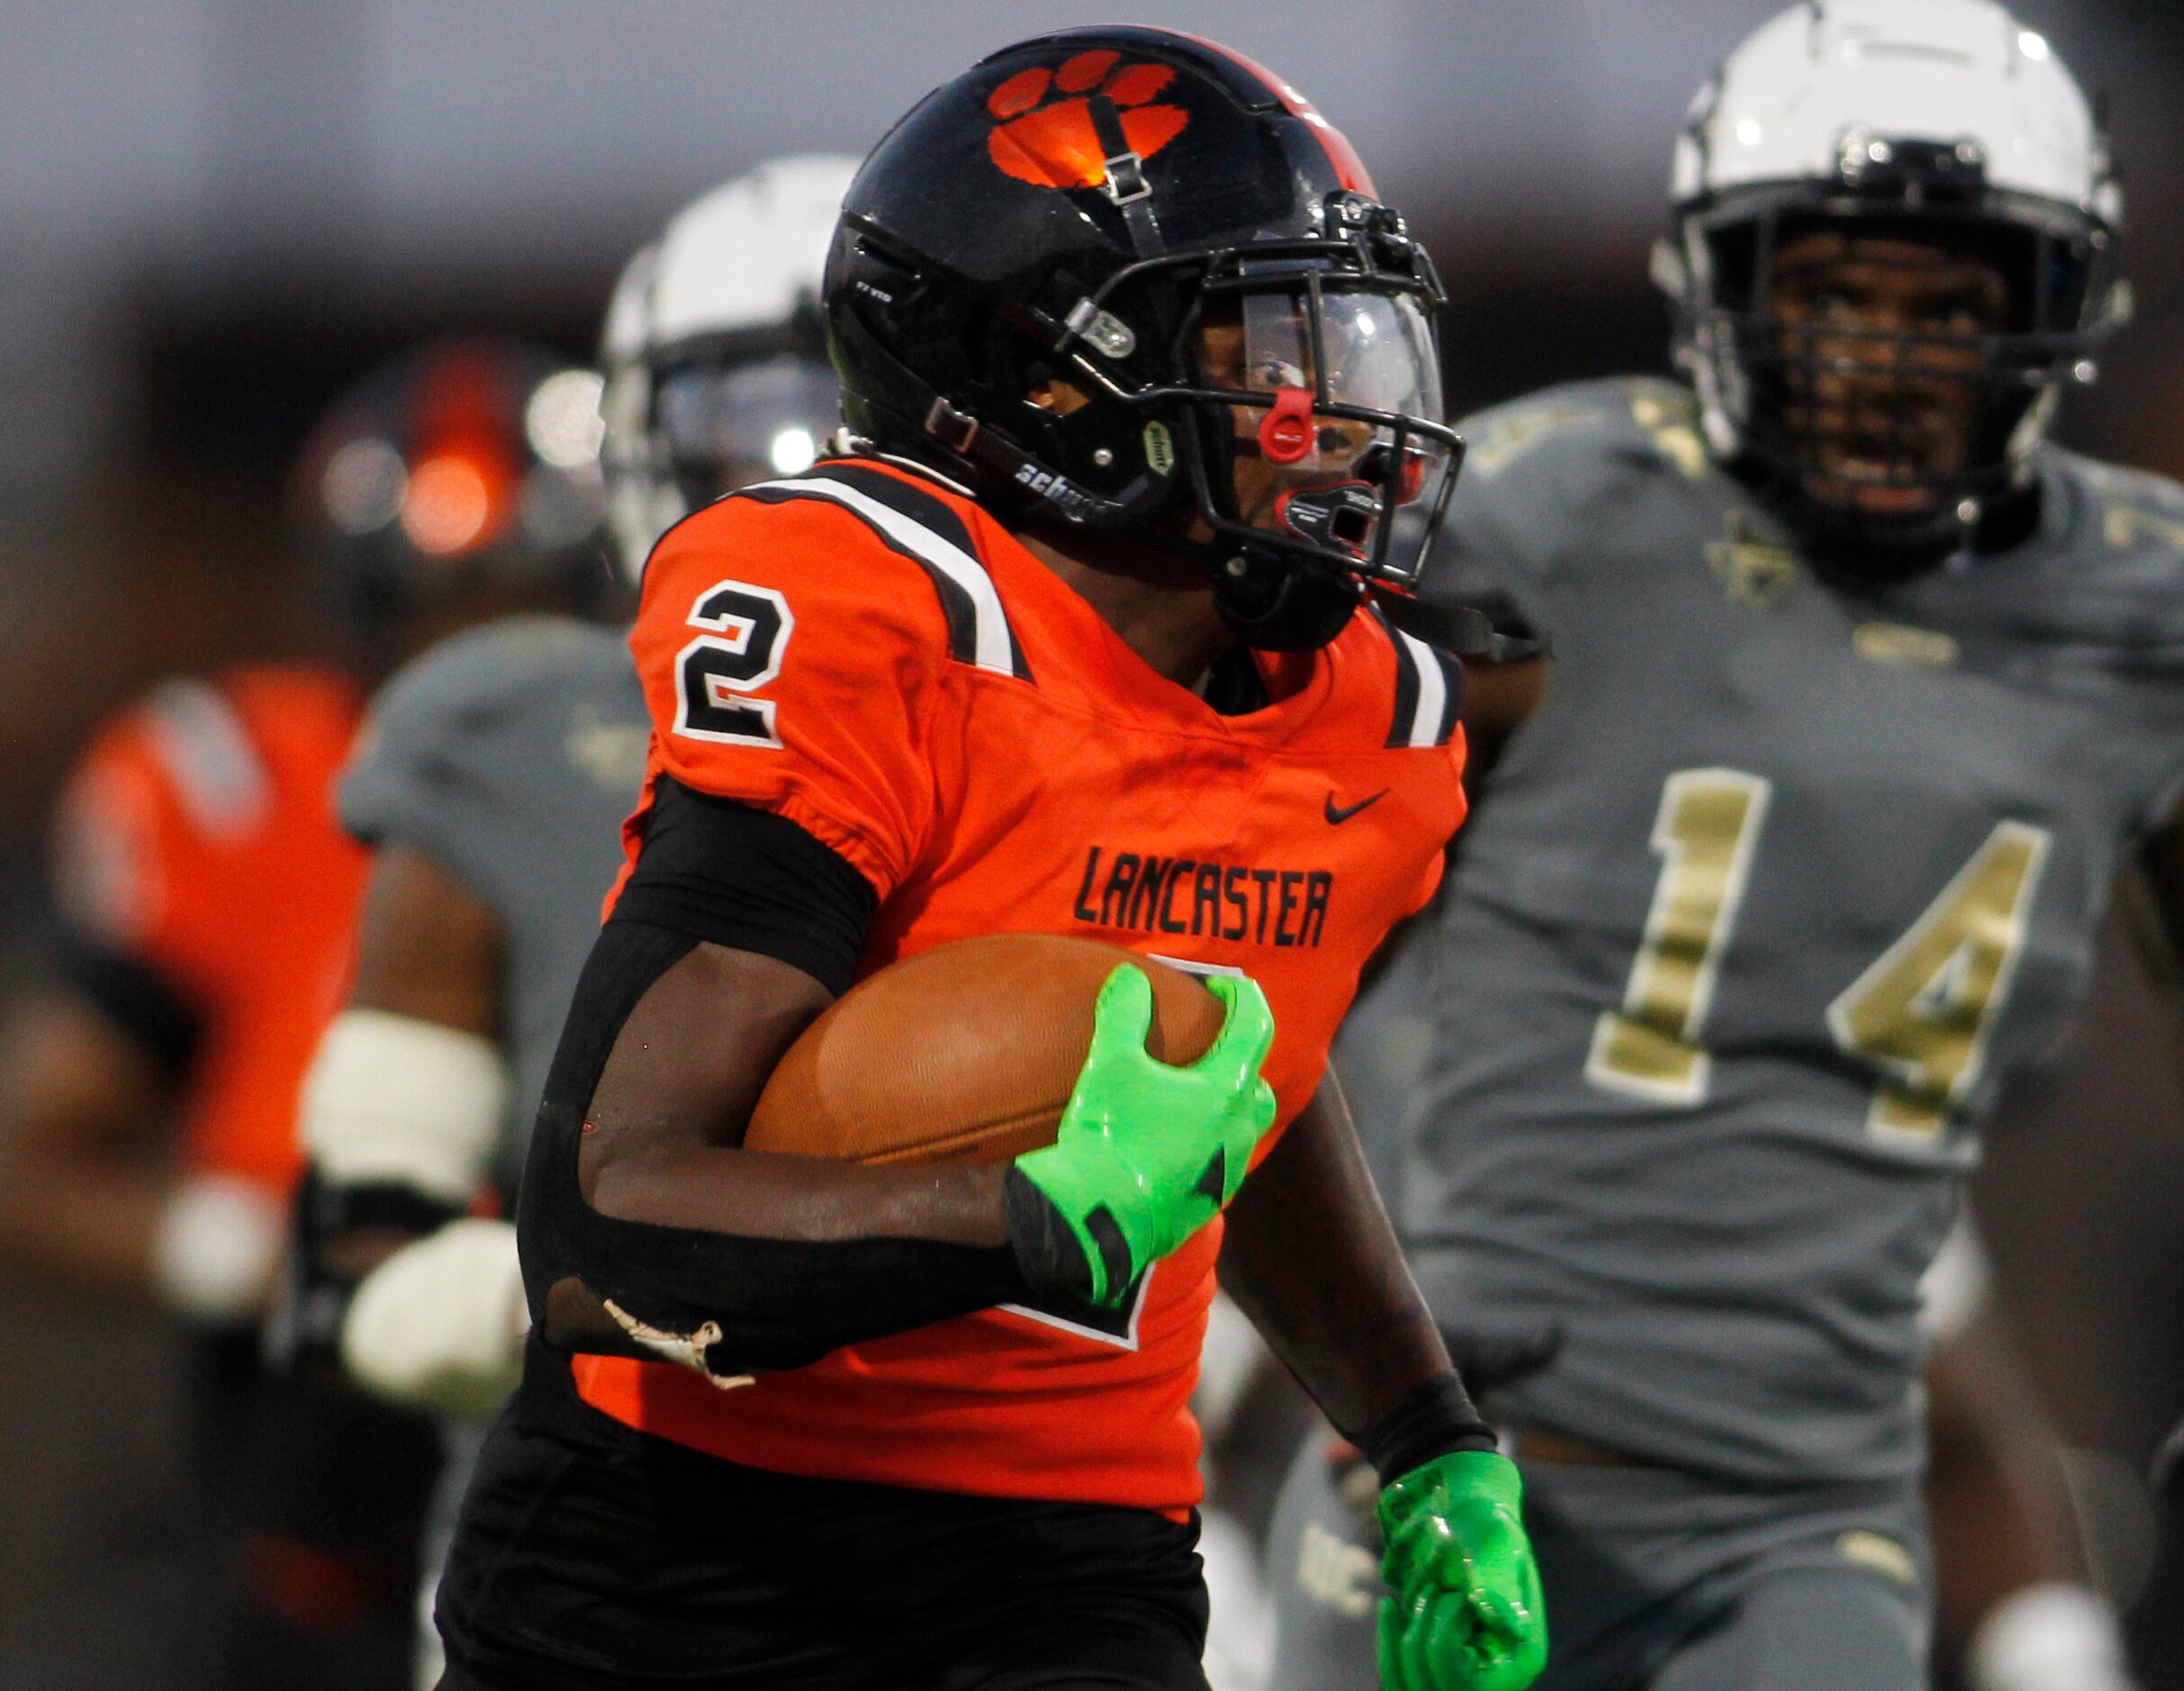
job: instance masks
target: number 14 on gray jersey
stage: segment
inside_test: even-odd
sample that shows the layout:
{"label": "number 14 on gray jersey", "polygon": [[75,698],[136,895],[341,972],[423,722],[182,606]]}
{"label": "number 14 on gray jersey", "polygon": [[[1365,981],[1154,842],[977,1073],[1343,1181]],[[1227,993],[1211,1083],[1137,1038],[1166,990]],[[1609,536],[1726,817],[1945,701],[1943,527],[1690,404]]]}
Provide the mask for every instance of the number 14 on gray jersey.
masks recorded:
{"label": "number 14 on gray jersey", "polygon": [[[2026,909],[2036,889],[2051,840],[2046,829],[2002,820],[1923,913],[1826,1007],[1827,1030],[1846,1055],[1869,1063],[1881,1074],[1867,1123],[1877,1133],[1936,1134],[1977,1079],[1991,1015],[2003,999],[2025,938]],[[1663,865],[1620,1008],[1599,1015],[1584,1071],[1593,1085],[1670,1105],[1696,1105],[1706,1098],[1710,1062],[1702,1039],[1723,949],[1731,942],[1755,852],[1764,848],[1771,782],[1750,773],[1716,768],[1676,772],[1665,783],[1649,844]]]}

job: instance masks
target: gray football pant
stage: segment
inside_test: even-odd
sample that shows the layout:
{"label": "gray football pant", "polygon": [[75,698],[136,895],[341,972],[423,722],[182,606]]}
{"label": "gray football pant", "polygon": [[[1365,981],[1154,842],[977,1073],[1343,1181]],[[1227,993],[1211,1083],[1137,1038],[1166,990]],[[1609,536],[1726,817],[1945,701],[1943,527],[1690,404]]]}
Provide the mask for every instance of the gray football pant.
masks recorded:
{"label": "gray football pant", "polygon": [[[1923,1518],[1915,1489],[1894,1484],[1736,1490],[1673,1470],[1525,1464],[1527,1524],[1541,1568],[1551,1644],[1549,1663],[1535,1691],[1926,1691],[1928,1582]],[[1380,1595],[1377,1536],[1369,1513],[1377,1490],[1369,1469],[1331,1467],[1323,1435],[1309,1441],[1293,1466],[1275,1519],[1268,1557],[1278,1626],[1270,1691],[1376,1691],[1375,1614]]]}

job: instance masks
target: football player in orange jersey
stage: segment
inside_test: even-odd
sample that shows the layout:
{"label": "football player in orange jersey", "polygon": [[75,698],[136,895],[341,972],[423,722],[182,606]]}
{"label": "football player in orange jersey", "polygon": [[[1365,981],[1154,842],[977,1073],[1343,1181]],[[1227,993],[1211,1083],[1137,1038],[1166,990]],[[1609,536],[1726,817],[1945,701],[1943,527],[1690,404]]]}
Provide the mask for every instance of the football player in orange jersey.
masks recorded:
{"label": "football player in orange jersey", "polygon": [[62,938],[52,971],[0,1034],[0,1249],[51,1272],[154,1294],[190,1327],[192,1443],[208,1460],[195,1506],[201,1567],[222,1582],[215,1639],[199,1652],[204,1683],[228,1687],[396,1686],[407,1676],[416,1524],[439,1455],[430,1424],[264,1370],[260,1334],[286,1238],[299,1081],[345,983],[366,857],[336,826],[332,785],[356,741],[364,686],[386,666],[473,619],[569,589],[595,565],[599,480],[582,420],[596,414],[597,379],[518,348],[482,342],[432,349],[371,378],[333,411],[306,452],[300,484],[316,569],[297,582],[338,613],[339,633],[293,656],[170,681],[100,730],[63,798],[53,861]]}
{"label": "football player in orange jersey", "polygon": [[[1448,1363],[1367,1179],[1325,1053],[1367,955],[1431,891],[1462,809],[1459,667],[1403,627],[1461,444],[1439,421],[1433,271],[1340,135],[1285,83],[1214,44],[1156,29],[1107,28],[1043,37],[998,52],[925,99],[868,158],[844,204],[824,300],[853,449],[688,517],[651,554],[632,641],[654,727],[645,797],[626,830],[629,864],[576,993],[533,1135],[518,1218],[533,1326],[522,1384],[487,1439],[439,1593],[448,1689],[1199,1687],[1205,1603],[1194,1545],[1198,1435],[1187,1409],[1214,1271],[1380,1474],[1389,1544],[1383,1672],[1398,1691],[1521,1691],[1545,1658],[1545,1627],[1513,1478]],[[1087,934],[1204,970],[1230,1008],[1212,1053],[1186,1070],[1145,1056],[1146,981],[1119,968],[1055,1145],[1001,1165],[866,1166],[743,1151],[743,1125],[781,1051],[854,979],[940,943],[999,930]]]}
{"label": "football player in orange jersey", "polygon": [[[486,1424],[516,1382],[528,1325],[512,1211],[526,1142],[579,972],[597,935],[600,900],[621,866],[620,827],[645,778],[650,723],[622,628],[530,612],[483,624],[407,665],[374,697],[372,735],[340,782],[342,823],[375,854],[349,999],[325,1032],[303,1089],[300,1128],[311,1164],[306,1271],[316,1284],[298,1339],[366,1390],[445,1418],[447,1454],[427,1534],[425,1614],[438,1583],[439,1560]],[[600,460],[614,558],[633,585],[662,531],[735,486],[808,467],[839,422],[839,394],[817,307],[822,270],[854,158],[804,154],[769,161],[695,199],[626,266],[605,318]],[[429,1624],[420,1636],[420,1685],[434,1686],[443,1668]]]}

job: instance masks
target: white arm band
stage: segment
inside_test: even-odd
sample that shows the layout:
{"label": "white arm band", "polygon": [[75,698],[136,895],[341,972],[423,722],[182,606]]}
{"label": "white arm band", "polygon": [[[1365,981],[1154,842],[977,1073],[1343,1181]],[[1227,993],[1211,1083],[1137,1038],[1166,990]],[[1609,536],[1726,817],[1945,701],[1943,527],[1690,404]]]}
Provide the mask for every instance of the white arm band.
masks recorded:
{"label": "white arm band", "polygon": [[465,1217],[394,1252],[362,1280],[350,1303],[341,1334],[341,1358],[350,1376],[366,1388],[399,1403],[449,1415],[481,1417],[492,1414],[520,1377],[523,1343],[529,1324],[513,1225],[501,1221]]}
{"label": "white arm band", "polygon": [[505,1064],[493,1041],[430,1022],[372,1009],[349,1008],[337,1016],[321,1038],[302,1093],[302,1135],[306,1153],[321,1176],[334,1185],[400,1182],[457,1207],[467,1204],[486,1172],[501,1130],[509,1086]]}
{"label": "white arm band", "polygon": [[189,1320],[212,1327],[245,1324],[261,1317],[273,1289],[288,1234],[288,1209],[281,1194],[237,1176],[198,1173],[179,1182],[162,1207],[150,1245],[150,1270],[155,1288],[166,1306]]}
{"label": "white arm band", "polygon": [[1981,1622],[1966,1650],[1966,1679],[1975,1691],[2133,1691],[2134,1682],[2125,1663],[2124,1642],[2115,1612],[2102,1597],[2084,1587],[2052,1582],[2026,1587],[2003,1599]]}

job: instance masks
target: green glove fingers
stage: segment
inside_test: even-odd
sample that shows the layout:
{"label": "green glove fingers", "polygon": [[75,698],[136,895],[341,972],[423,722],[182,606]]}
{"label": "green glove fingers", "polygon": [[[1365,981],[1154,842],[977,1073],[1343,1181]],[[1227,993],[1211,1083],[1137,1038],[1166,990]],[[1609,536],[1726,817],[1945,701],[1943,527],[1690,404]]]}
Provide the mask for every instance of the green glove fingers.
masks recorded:
{"label": "green glove fingers", "polygon": [[[1271,1090],[1259,1073],[1273,1038],[1273,1021],[1262,990],[1247,978],[1215,977],[1208,984],[1227,1008],[1223,1028],[1205,1055],[1186,1067],[1151,1058],[1144,1046],[1153,1014],[1152,986],[1142,970],[1124,963],[1108,977],[1098,997],[1088,1057],[1061,1117],[1055,1144],[1019,1156],[1012,1171],[1011,1232],[1034,1282],[1063,1279],[1097,1307],[1116,1308],[1148,1265],[1177,1249],[1232,1199],[1276,1109]],[[1018,1176],[1041,1196],[1046,1213],[1020,1224],[1013,1183]],[[1068,1245],[1066,1272],[1042,1269],[1057,1217]]]}
{"label": "green glove fingers", "polygon": [[1395,1596],[1384,1601],[1377,1629],[1382,1680],[1388,1691],[1523,1691],[1545,1667],[1548,1637],[1539,1578],[1521,1521],[1521,1484],[1514,1465],[1489,1451],[1457,1451],[1428,1462],[1394,1480],[1382,1494],[1379,1513],[1384,1544],[1383,1574]]}
{"label": "green glove fingers", "polygon": [[[1226,1013],[1223,1026],[1206,1052],[1189,1067],[1197,1071],[1233,1069],[1254,1077],[1270,1051],[1275,1031],[1271,1009],[1259,984],[1245,976],[1215,975],[1205,978],[1205,986],[1224,1007]],[[1127,972],[1143,979],[1142,972],[1125,965],[1117,971],[1117,979]],[[1149,980],[1145,987],[1147,1004],[1151,1003]]]}
{"label": "green glove fingers", "polygon": [[1249,1077],[1250,1108],[1228,1112],[1223,1142],[1223,1179],[1220,1207],[1225,1209],[1241,1186],[1258,1142],[1273,1120],[1276,1106],[1271,1088],[1259,1074],[1273,1042],[1275,1029],[1270,1008],[1257,983],[1244,977],[1214,976],[1208,979],[1205,986],[1223,1005],[1227,1015],[1214,1044],[1190,1068],[1219,1076]]}
{"label": "green glove fingers", "polygon": [[1142,969],[1126,964],[1117,966],[1105,981],[1096,1000],[1094,1034],[1086,1065],[1126,1059],[1132,1052],[1142,1053],[1152,1025],[1155,1003],[1151,980]]}
{"label": "green glove fingers", "polygon": [[1412,1612],[1407,1612],[1397,1598],[1389,1596],[1379,1600],[1376,1620],[1376,1658],[1382,1691],[1409,1691],[1420,1683],[1404,1661],[1405,1641],[1414,1616]]}

